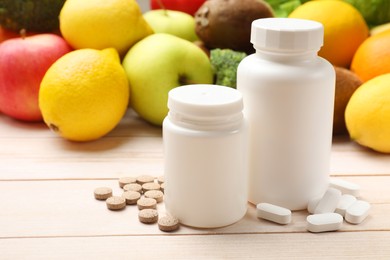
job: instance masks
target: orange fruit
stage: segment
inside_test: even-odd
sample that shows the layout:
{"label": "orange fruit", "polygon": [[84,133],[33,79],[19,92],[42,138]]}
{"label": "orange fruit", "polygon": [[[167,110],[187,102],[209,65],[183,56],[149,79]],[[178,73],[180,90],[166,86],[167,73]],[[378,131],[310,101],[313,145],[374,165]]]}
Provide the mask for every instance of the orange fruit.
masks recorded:
{"label": "orange fruit", "polygon": [[390,29],[372,36],[363,42],[354,55],[353,60],[351,66],[351,70],[355,72],[360,78],[364,82],[379,75],[390,73]]}
{"label": "orange fruit", "polygon": [[324,28],[324,44],[319,53],[320,56],[326,59],[334,65],[341,67],[349,67],[354,54],[359,46],[369,35],[369,29],[363,17],[357,9],[346,2],[333,0],[324,0],[320,1],[310,1],[305,3],[294,10],[288,17],[305,19],[317,21],[323,24]]}

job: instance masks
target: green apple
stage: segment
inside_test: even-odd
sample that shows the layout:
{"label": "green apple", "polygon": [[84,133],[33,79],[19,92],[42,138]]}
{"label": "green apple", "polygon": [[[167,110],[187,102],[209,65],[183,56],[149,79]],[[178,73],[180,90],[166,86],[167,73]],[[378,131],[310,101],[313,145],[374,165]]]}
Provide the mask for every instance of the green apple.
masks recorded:
{"label": "green apple", "polygon": [[146,12],[143,16],[146,21],[152,28],[154,32],[159,33],[166,33],[174,35],[192,42],[197,40],[198,38],[195,32],[195,21],[194,17],[186,13],[179,11],[168,10],[162,9],[153,10]]}
{"label": "green apple", "polygon": [[136,43],[129,51],[124,58],[123,65],[127,74],[130,85],[130,105],[140,116],[152,124],[161,126],[163,120],[166,116],[168,112],[167,104],[168,96],[168,92],[172,89],[179,86],[191,84],[209,84],[213,83],[213,70],[208,56],[198,47],[194,44],[188,41],[172,35],[163,33],[158,33],[149,36]]}

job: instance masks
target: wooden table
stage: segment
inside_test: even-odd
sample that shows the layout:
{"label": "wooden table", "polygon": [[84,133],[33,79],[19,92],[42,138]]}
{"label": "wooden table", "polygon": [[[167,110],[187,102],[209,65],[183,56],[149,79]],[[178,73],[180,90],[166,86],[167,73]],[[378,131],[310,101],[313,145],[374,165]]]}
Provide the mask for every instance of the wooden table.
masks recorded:
{"label": "wooden table", "polygon": [[[136,207],[128,206],[124,211],[114,212],[106,209],[105,203],[94,199],[93,190],[100,186],[111,186],[116,194],[121,194],[117,179],[121,176],[137,176],[143,174],[158,176],[163,174],[163,163],[161,129],[149,125],[139,119],[130,111],[117,128],[104,138],[88,143],[78,143],[66,141],[48,130],[43,123],[23,123],[0,115],[0,259],[137,259],[202,259],[253,258],[300,259],[333,258],[390,259],[390,155],[376,153],[361,147],[345,138],[335,138],[332,149],[331,166],[331,175],[361,185],[361,198],[370,202],[372,206],[369,217],[361,225],[343,224],[341,231],[317,234],[306,232],[306,211],[294,212],[292,224],[284,226],[257,219],[253,205],[248,205],[248,214],[236,224],[223,228],[206,230],[181,227],[176,233],[163,233],[154,225],[141,224],[138,220]],[[164,204],[158,204],[158,210],[164,213]]]}

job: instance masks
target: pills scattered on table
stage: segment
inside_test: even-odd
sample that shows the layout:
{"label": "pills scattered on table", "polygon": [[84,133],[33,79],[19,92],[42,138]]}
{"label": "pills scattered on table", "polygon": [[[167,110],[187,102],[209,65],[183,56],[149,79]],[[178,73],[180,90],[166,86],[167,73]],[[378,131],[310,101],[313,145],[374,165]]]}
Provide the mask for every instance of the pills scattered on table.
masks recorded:
{"label": "pills scattered on table", "polygon": [[352,224],[359,224],[364,221],[364,220],[368,215],[371,206],[368,202],[361,200],[356,200],[351,206],[346,209],[345,218],[346,221]]}
{"label": "pills scattered on table", "polygon": [[307,230],[314,233],[333,231],[339,230],[341,227],[343,222],[343,218],[340,214],[334,213],[322,213],[324,214],[319,214],[309,215],[307,218]]}
{"label": "pills scattered on table", "polygon": [[109,198],[106,201],[107,208],[111,210],[119,210],[125,208],[126,204],[126,200],[122,197],[117,196],[113,196]]}
{"label": "pills scattered on table", "polygon": [[320,199],[316,197],[310,200],[308,204],[308,209],[309,213],[313,213],[315,214],[307,217],[308,226],[308,230],[312,232],[321,232],[338,230],[341,226],[344,218],[346,222],[353,224],[359,224],[364,221],[368,214],[371,206],[367,201],[359,200],[355,197],[360,195],[360,186],[356,184],[336,178],[332,178],[330,181],[329,187],[325,194]]}
{"label": "pills scattered on table", "polygon": [[164,195],[162,191],[158,190],[149,190],[144,193],[145,198],[150,198],[155,199],[157,203],[159,203],[163,201],[163,195]]}
{"label": "pills scattered on table", "polygon": [[146,175],[136,177],[120,177],[118,180],[119,185],[123,190],[122,196],[113,196],[113,192],[111,188],[105,187],[99,187],[94,190],[94,195],[96,199],[106,201],[107,208],[114,211],[122,209],[126,207],[126,205],[137,205],[139,210],[138,214],[138,218],[140,222],[148,224],[158,223],[158,226],[161,231],[168,232],[172,232],[178,229],[181,224],[177,218],[170,216],[166,216],[159,218],[159,214],[157,208],[157,203],[162,202],[164,195],[164,189],[165,183],[164,176],[155,177]]}
{"label": "pills scattered on table", "polygon": [[156,223],[158,220],[158,211],[154,209],[143,209],[141,210],[140,210],[138,215],[139,219],[139,221],[143,223],[148,224]]}
{"label": "pills scattered on table", "polygon": [[126,204],[128,205],[132,205],[136,204],[139,199],[141,198],[141,194],[140,193],[136,191],[131,191],[131,190],[129,191],[125,191],[122,195],[122,197],[126,200]]}
{"label": "pills scattered on table", "polygon": [[[368,215],[371,205],[367,202],[356,198],[359,194],[360,190],[360,186],[337,178],[332,178],[326,192],[321,196],[314,197],[308,202],[307,209],[312,215],[307,216],[307,230],[314,233],[336,231],[340,229],[344,220],[349,223],[354,224],[359,224],[363,222]],[[94,190],[94,195],[97,200],[105,200],[108,209],[113,210],[119,210],[124,208],[128,205],[137,205],[139,210],[138,215],[139,221],[143,223],[152,224],[157,222],[160,230],[166,232],[171,232],[177,230],[180,225],[180,221],[176,218],[169,215],[160,217],[157,208],[157,204],[163,201],[165,186],[164,176],[155,177],[147,175],[142,175],[137,177],[122,177],[118,179],[119,185],[124,191],[121,196],[113,196],[113,192],[111,188],[107,187],[99,187]],[[291,210],[275,205],[268,203],[259,203],[256,207],[257,213],[257,217],[263,219],[279,224],[287,224],[291,222],[292,215]]]}
{"label": "pills scattered on table", "polygon": [[144,198],[140,198],[137,202],[137,207],[138,205],[139,210],[146,209],[156,209],[157,200],[151,198],[147,198],[143,197]]}
{"label": "pills scattered on table", "polygon": [[105,200],[110,197],[112,196],[112,189],[107,187],[99,187],[94,190],[94,195],[97,200]]}
{"label": "pills scattered on table", "polygon": [[136,183],[136,178],[134,177],[121,177],[120,179],[119,177],[118,183],[119,181],[119,185],[122,189],[125,185],[129,184],[134,183]]}
{"label": "pills scattered on table", "polygon": [[163,217],[158,220],[158,225],[160,230],[166,232],[171,232],[176,230],[180,227],[179,220],[176,218],[168,215]]}
{"label": "pills scattered on table", "polygon": [[260,218],[280,224],[287,224],[291,222],[291,211],[288,209],[275,205],[267,203],[259,203],[257,206],[257,217]]}

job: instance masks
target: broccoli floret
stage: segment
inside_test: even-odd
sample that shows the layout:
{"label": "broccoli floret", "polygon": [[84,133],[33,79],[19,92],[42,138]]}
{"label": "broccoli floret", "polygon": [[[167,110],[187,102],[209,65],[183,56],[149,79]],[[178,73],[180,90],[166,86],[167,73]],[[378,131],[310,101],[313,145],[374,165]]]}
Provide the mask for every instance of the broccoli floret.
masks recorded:
{"label": "broccoli floret", "polygon": [[272,8],[275,16],[278,17],[288,17],[289,14],[295,9],[303,3],[307,1],[308,0],[266,0],[266,1]]}
{"label": "broccoli floret", "polygon": [[237,68],[239,64],[247,55],[246,53],[242,52],[234,51],[230,49],[214,49],[210,51],[210,60],[214,70],[215,74],[215,82],[217,85],[221,85],[229,87],[236,88],[236,78]]}

